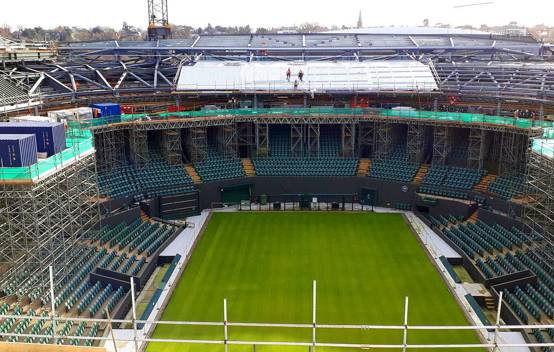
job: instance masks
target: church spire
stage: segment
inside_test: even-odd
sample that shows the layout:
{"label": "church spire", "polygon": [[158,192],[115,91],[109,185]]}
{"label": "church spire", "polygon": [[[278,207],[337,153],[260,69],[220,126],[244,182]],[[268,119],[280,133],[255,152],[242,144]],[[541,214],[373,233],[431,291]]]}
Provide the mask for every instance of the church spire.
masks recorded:
{"label": "church spire", "polygon": [[359,14],[359,15],[357,23],[357,28],[362,28],[363,26],[362,17],[362,13],[360,9]]}

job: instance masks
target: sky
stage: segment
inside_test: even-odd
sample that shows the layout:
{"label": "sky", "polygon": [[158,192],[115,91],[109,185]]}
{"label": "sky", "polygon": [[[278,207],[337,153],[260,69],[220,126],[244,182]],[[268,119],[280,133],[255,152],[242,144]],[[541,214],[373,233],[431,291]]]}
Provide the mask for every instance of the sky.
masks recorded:
{"label": "sky", "polygon": [[[195,27],[206,26],[209,22],[213,25],[236,26],[249,24],[252,28],[296,25],[307,22],[315,22],[326,26],[339,25],[355,26],[358,16],[358,11],[362,11],[364,26],[406,26],[421,25],[427,17],[432,25],[438,23],[449,23],[455,26],[468,24],[478,26],[482,24],[501,25],[513,21],[529,26],[537,24],[554,25],[554,0],[495,0],[493,4],[460,8],[453,7],[459,5],[487,2],[492,0],[318,0],[257,0],[168,0],[170,23],[189,25]],[[89,28],[99,25],[120,28],[123,21],[144,28],[147,24],[147,0],[18,0],[14,1],[0,0],[0,25],[8,24],[13,30],[19,26],[39,26],[50,28],[59,25],[79,26]]]}

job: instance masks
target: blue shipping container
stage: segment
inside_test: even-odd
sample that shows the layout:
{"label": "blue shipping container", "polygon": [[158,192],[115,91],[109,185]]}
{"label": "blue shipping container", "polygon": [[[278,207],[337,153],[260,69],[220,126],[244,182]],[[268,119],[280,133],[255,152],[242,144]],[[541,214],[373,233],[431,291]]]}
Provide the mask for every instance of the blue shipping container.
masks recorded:
{"label": "blue shipping container", "polygon": [[93,115],[95,118],[110,117],[119,117],[121,114],[121,108],[119,104],[113,103],[100,103],[96,104],[93,104],[89,106],[93,109]]}
{"label": "blue shipping container", "polygon": [[37,147],[35,135],[31,134],[0,134],[0,167],[24,167],[33,165],[38,162],[37,155]]}
{"label": "blue shipping container", "polygon": [[66,149],[66,142],[65,129],[63,123],[39,122],[5,122],[0,124],[0,134],[34,134],[36,137],[36,143],[38,152],[47,153],[48,157],[58,153]]}

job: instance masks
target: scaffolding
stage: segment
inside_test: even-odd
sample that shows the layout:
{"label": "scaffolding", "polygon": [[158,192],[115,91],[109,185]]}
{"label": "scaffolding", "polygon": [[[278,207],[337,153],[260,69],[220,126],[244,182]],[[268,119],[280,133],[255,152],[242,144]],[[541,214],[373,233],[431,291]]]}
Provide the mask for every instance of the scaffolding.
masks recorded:
{"label": "scaffolding", "polygon": [[162,130],[162,146],[163,154],[167,162],[171,165],[178,165],[182,163],[182,157],[181,134],[181,129],[168,129],[166,130]]}
{"label": "scaffolding", "polygon": [[129,132],[129,151],[131,162],[138,167],[144,167],[149,161],[149,157],[148,140],[147,131],[131,129]]}
{"label": "scaffolding", "polygon": [[86,238],[94,225],[99,221],[98,192],[95,156],[90,154],[61,168],[51,175],[36,182],[22,183],[3,182],[0,187],[0,227],[2,231],[0,238],[0,264],[3,272],[1,289],[6,294],[15,294],[37,298],[47,295],[48,280],[48,265],[55,265],[59,271],[56,276],[61,279],[70,268],[66,266],[75,255],[79,240]]}
{"label": "scaffolding", "polygon": [[99,171],[108,171],[123,166],[125,158],[124,157],[125,144],[124,131],[118,130],[114,130],[110,131],[107,131],[103,133],[95,133],[94,138],[94,142],[97,153],[97,163]]}
{"label": "scaffolding", "polygon": [[231,123],[217,127],[217,141],[218,149],[224,156],[229,157],[236,157],[238,154],[238,136],[237,127],[235,123]]}
{"label": "scaffolding", "polygon": [[353,124],[341,124],[341,141],[342,146],[341,153],[342,151],[342,156],[347,157],[355,157],[355,152],[356,152],[355,148],[356,144],[355,140],[356,138],[356,124],[352,123]]}
{"label": "scaffolding", "polygon": [[254,129],[254,124],[250,122],[237,122],[238,146],[239,150],[245,150],[245,156],[251,156],[255,146],[256,146],[255,142]]}
{"label": "scaffolding", "polygon": [[499,174],[505,174],[516,173],[520,174],[525,172],[526,152],[529,148],[529,140],[528,136],[507,132],[500,134],[500,144],[499,167]]}
{"label": "scaffolding", "polygon": [[255,134],[256,156],[267,156],[269,153],[269,144],[268,140],[269,136],[269,125],[266,123],[255,123]]}
{"label": "scaffolding", "polygon": [[407,148],[407,161],[414,163],[421,163],[423,159],[425,148],[425,126],[417,124],[407,124],[407,143],[406,141]]}
{"label": "scaffolding", "polygon": [[385,122],[378,122],[375,124],[376,146],[375,155],[375,159],[380,160],[386,159],[392,151],[392,124]]}
{"label": "scaffolding", "polygon": [[433,147],[432,164],[437,165],[445,165],[450,151],[450,144],[448,138],[448,127],[438,125],[434,127],[433,136]]}
{"label": "scaffolding", "polygon": [[359,153],[364,155],[370,158],[372,157],[375,150],[375,123],[371,122],[367,123],[359,123],[358,128],[358,149]]}
{"label": "scaffolding", "polygon": [[208,155],[207,134],[207,127],[192,127],[188,129],[187,147],[189,162],[200,162],[206,159]]}
{"label": "scaffolding", "polygon": [[290,148],[291,155],[295,157],[300,157],[304,156],[304,138],[305,124],[290,124],[290,139],[291,143]]}
{"label": "scaffolding", "polygon": [[309,157],[320,157],[320,124],[308,124],[306,130],[307,153]]}
{"label": "scaffolding", "polygon": [[490,140],[487,136],[487,131],[480,129],[470,129],[468,139],[468,146],[467,167],[480,170],[483,169],[485,157],[485,154],[488,149],[488,144]]}
{"label": "scaffolding", "polygon": [[539,233],[551,242],[554,241],[554,160],[530,150],[527,164],[526,175],[527,182],[526,187],[526,193],[529,199],[524,208],[524,221],[530,229]]}

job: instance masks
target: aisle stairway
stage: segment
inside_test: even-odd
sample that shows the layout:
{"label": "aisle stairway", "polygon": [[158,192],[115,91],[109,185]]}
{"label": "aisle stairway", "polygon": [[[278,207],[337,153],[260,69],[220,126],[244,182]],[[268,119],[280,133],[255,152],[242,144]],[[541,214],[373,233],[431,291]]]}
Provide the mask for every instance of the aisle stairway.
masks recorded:
{"label": "aisle stairway", "polygon": [[476,223],[478,219],[478,210],[475,210],[470,216],[468,219],[468,221],[472,223]]}
{"label": "aisle stairway", "polygon": [[251,177],[256,176],[256,171],[251,159],[249,158],[245,158],[241,160],[244,171],[247,177]]}
{"label": "aisle stairway", "polygon": [[485,306],[487,310],[491,311],[495,311],[496,309],[496,302],[494,298],[490,296],[486,296],[485,299]]}
{"label": "aisle stairway", "polygon": [[368,176],[371,165],[371,160],[366,158],[363,158],[359,160],[357,170],[357,176],[366,177]]}
{"label": "aisle stairway", "polygon": [[201,179],[196,170],[192,164],[188,164],[184,166],[187,173],[191,178],[194,184],[198,184],[202,182]]}
{"label": "aisle stairway", "polygon": [[413,180],[413,183],[417,185],[421,184],[424,178],[427,174],[429,169],[429,165],[425,164],[422,164],[418,170]]}
{"label": "aisle stairway", "polygon": [[488,191],[489,185],[497,179],[497,175],[488,174],[483,177],[479,183],[474,186],[473,190],[477,192],[484,193],[488,193]]}

